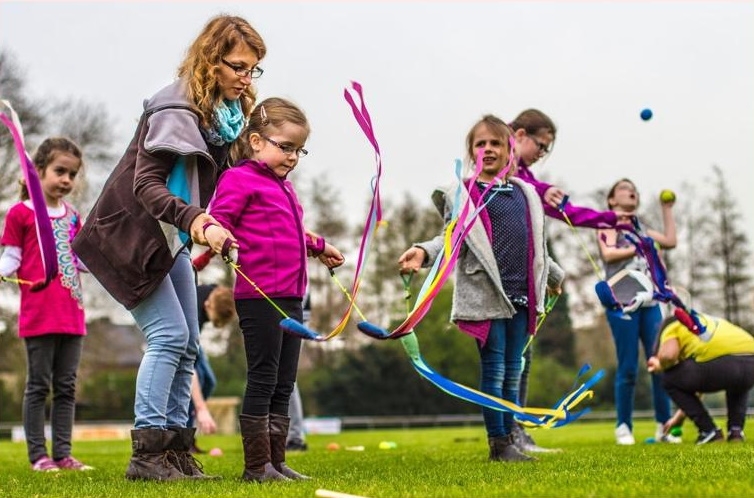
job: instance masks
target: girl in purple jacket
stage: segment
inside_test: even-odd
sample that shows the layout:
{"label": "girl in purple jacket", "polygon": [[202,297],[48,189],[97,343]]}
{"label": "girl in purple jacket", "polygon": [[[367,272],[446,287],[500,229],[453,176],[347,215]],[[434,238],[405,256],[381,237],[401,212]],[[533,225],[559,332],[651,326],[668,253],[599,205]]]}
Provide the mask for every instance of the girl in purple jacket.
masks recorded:
{"label": "girl in purple jacket", "polygon": [[244,279],[237,279],[234,291],[239,322],[243,332],[247,361],[247,383],[240,421],[245,463],[242,479],[257,482],[308,478],[285,465],[285,447],[289,426],[288,407],[296,376],[301,345],[300,338],[283,332],[279,325],[282,317],[276,306],[298,321],[303,321],[302,301],[306,291],[307,273],[307,256],[317,257],[331,269],[344,263],[343,254],[322,239],[306,232],[303,223],[303,211],[292,184],[287,178],[307,151],[304,146],[310,130],[305,114],[292,103],[280,98],[269,98],[260,103],[252,113],[240,141],[244,159],[221,175],[210,210],[215,219],[234,234],[238,243],[238,264],[256,285],[252,285]]}
{"label": "girl in purple jacket", "polygon": [[[590,228],[613,228],[620,219],[625,220],[631,213],[624,213],[620,211],[599,211],[567,203],[561,212],[559,208],[567,193],[559,187],[537,180],[530,168],[551,152],[558,131],[551,118],[538,109],[528,109],[521,112],[509,125],[513,131],[516,144],[516,151],[519,156],[519,162],[516,176],[533,186],[541,200],[546,216],[565,221],[564,213],[574,226]],[[533,439],[520,425],[516,424],[513,431],[514,440],[521,451],[541,452],[554,451],[537,446]],[[523,406],[527,404],[528,382],[533,350],[531,345],[526,351],[519,392],[519,403]]]}

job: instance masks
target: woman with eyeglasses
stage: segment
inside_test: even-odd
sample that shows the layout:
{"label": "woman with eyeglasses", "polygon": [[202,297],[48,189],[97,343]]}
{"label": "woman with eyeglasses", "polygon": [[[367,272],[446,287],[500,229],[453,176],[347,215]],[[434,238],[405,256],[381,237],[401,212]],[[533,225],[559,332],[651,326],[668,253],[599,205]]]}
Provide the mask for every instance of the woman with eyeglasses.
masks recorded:
{"label": "woman with eyeglasses", "polygon": [[144,109],[131,143],[107,181],[82,230],[74,240],[74,250],[105,289],[131,313],[146,339],[146,350],[137,375],[132,438],[132,455],[126,474],[126,479],[167,480],[207,478],[189,452],[195,431],[187,426],[193,367],[197,353],[199,332],[196,289],[190,258],[191,243],[205,245],[219,253],[226,241],[235,244],[232,234],[205,212],[220,173],[229,167],[229,148],[241,132],[257,97],[251,80],[263,73],[258,64],[267,51],[260,34],[240,17],[221,15],[210,20],[189,47],[178,69],[177,79],[144,102]]}
{"label": "woman with eyeglasses", "polygon": [[280,322],[284,315],[303,323],[303,301],[307,285],[307,256],[316,257],[330,269],[344,263],[342,254],[322,238],[307,233],[303,224],[303,210],[289,177],[307,151],[304,147],[310,130],[306,116],[296,105],[282,98],[267,98],[255,108],[239,143],[244,158],[220,177],[210,211],[225,228],[233,230],[238,239],[237,263],[250,279],[236,278],[234,294],[247,357],[247,383],[240,419],[244,458],[243,480],[259,482],[309,478],[289,468],[285,462],[286,442],[290,427],[289,402],[296,378],[301,347],[301,337],[281,331]]}
{"label": "woman with eyeglasses", "polygon": [[[633,213],[624,213],[619,210],[599,211],[567,203],[561,206],[566,195],[565,191],[554,185],[537,180],[530,168],[551,152],[558,131],[551,118],[538,109],[528,109],[521,112],[509,125],[513,130],[517,153],[519,157],[517,176],[534,187],[542,202],[546,216],[565,221],[567,216],[569,221],[575,226],[591,228],[605,228],[614,227],[619,220],[624,220]],[[548,449],[538,446],[521,425],[515,424],[513,435],[517,445],[521,451],[537,452],[560,451],[555,449]],[[533,347],[526,348],[519,394],[521,407],[526,405],[528,390],[528,379],[531,367]]]}

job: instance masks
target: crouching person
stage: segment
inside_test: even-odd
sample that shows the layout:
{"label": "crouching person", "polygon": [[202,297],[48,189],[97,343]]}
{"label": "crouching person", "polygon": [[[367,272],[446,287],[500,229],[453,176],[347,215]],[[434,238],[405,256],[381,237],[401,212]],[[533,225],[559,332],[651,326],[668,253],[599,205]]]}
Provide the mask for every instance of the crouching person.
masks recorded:
{"label": "crouching person", "polygon": [[662,385],[676,404],[697,426],[699,433],[697,445],[724,440],[723,433],[716,425],[698,394],[722,391],[726,392],[728,442],[743,441],[743,432],[749,392],[754,384],[754,337],[745,330],[723,319],[701,314],[699,318],[711,336],[706,342],[673,317],[665,320],[662,324],[656,354],[648,359],[648,371],[662,374]]}

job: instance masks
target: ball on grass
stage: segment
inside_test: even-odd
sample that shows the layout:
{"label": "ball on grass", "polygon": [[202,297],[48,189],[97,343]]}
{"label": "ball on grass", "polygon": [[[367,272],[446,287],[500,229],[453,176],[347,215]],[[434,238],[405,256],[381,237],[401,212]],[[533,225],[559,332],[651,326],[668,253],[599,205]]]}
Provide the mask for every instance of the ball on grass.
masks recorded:
{"label": "ball on grass", "polygon": [[681,427],[679,426],[675,426],[671,428],[670,433],[672,435],[676,437],[681,437],[683,432]]}
{"label": "ball on grass", "polygon": [[330,451],[336,451],[340,449],[340,445],[336,442],[330,442],[326,447],[327,450]]}
{"label": "ball on grass", "polygon": [[647,121],[651,119],[653,115],[652,109],[646,108],[641,111],[640,116],[642,120]]}
{"label": "ball on grass", "polygon": [[214,447],[209,451],[209,455],[215,457],[219,457],[223,455],[223,453],[222,449],[218,447]]}
{"label": "ball on grass", "polygon": [[675,194],[672,190],[666,189],[661,191],[660,196],[660,201],[663,203],[667,203],[674,202],[676,198]]}

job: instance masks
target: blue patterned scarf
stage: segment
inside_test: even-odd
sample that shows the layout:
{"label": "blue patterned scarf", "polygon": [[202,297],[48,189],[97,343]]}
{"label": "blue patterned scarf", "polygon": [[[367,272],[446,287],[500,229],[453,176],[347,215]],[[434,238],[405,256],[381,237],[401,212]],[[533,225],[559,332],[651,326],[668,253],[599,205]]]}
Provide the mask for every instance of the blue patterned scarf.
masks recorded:
{"label": "blue patterned scarf", "polygon": [[225,99],[215,110],[215,115],[214,126],[208,130],[203,130],[208,142],[218,146],[233,142],[240,134],[243,128],[245,121],[240,102],[240,100],[229,100]]}

